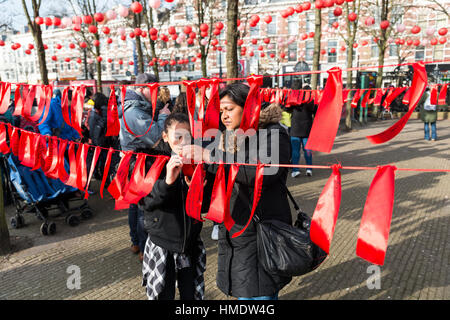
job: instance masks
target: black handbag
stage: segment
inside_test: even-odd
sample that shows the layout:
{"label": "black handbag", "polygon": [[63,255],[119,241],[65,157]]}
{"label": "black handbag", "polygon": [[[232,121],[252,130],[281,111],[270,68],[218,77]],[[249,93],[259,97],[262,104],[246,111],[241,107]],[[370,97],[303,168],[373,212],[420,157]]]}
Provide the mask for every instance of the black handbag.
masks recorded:
{"label": "black handbag", "polygon": [[309,232],[310,228],[311,218],[299,208],[293,197],[286,186],[285,187],[288,195],[292,202],[297,213],[297,218],[293,226],[281,221],[275,220],[261,220],[255,213],[254,220],[257,224],[257,253],[259,261],[268,273],[280,276],[299,276],[310,272],[317,268],[327,257],[327,253],[311,241]]}

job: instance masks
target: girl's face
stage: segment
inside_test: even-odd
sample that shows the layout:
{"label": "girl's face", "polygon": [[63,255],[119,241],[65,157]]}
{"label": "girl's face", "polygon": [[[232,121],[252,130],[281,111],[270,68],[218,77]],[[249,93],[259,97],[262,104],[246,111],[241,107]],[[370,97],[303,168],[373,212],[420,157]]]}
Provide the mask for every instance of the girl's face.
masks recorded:
{"label": "girl's face", "polygon": [[220,104],[221,120],[227,130],[231,130],[238,129],[240,125],[243,113],[243,108],[234,102],[227,96],[225,96],[220,100]]}
{"label": "girl's face", "polygon": [[191,144],[190,126],[188,123],[174,122],[168,127],[167,131],[162,132],[162,137],[165,142],[169,143],[171,148],[174,153],[179,154],[181,153],[183,146]]}

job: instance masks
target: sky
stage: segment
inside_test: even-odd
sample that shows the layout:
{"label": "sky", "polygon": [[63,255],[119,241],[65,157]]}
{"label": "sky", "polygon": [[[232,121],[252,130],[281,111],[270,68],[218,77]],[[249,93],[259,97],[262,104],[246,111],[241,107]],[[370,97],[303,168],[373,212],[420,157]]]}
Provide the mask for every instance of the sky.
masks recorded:
{"label": "sky", "polygon": [[[18,29],[27,24],[27,21],[23,9],[21,0],[0,0],[0,24],[6,21],[11,21],[13,28]],[[42,0],[40,15],[45,17],[50,12],[55,10],[60,11],[67,7],[70,13],[72,10],[69,0]],[[132,1],[130,0],[96,0],[96,3],[99,8],[103,7],[107,10],[119,4],[126,6],[130,5]],[[162,1],[161,7],[168,5],[172,6],[176,4],[176,0],[170,4]],[[30,11],[31,7],[31,0],[26,0]]]}

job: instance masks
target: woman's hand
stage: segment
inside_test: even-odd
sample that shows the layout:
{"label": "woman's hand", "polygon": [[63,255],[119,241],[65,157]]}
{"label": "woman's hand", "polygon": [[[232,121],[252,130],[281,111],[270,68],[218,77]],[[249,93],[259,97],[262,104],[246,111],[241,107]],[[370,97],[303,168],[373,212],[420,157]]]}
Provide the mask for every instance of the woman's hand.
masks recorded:
{"label": "woman's hand", "polygon": [[189,162],[187,163],[195,162],[193,163],[206,162],[210,162],[210,152],[206,149],[202,148],[201,146],[195,145],[187,145],[182,148],[181,156]]}
{"label": "woman's hand", "polygon": [[166,166],[167,173],[166,176],[165,181],[168,185],[172,185],[175,182],[179,175],[182,169],[183,163],[181,157],[177,155],[173,155],[168,162]]}

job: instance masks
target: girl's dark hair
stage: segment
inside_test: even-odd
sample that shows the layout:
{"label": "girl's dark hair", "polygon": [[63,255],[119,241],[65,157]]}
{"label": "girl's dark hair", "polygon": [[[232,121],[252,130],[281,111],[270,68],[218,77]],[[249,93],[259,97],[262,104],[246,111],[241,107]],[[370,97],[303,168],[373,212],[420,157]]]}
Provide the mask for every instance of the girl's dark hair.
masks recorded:
{"label": "girl's dark hair", "polygon": [[227,96],[235,103],[241,107],[244,108],[245,104],[250,88],[250,87],[242,83],[234,83],[229,85],[228,85],[221,91],[219,95],[220,99],[225,98],[223,97]]}
{"label": "girl's dark hair", "polygon": [[176,112],[178,113],[171,113],[166,119],[164,123],[164,132],[168,133],[167,132],[169,127],[175,122],[182,123],[187,123],[189,126],[190,124],[189,118],[187,114]]}
{"label": "girl's dark hair", "polygon": [[173,110],[173,113],[181,113],[186,114],[188,113],[187,108],[187,101],[186,94],[187,93],[183,92],[179,94],[179,95],[176,99]]}
{"label": "girl's dark hair", "polygon": [[108,99],[103,93],[97,92],[93,97],[94,104],[94,108],[100,110],[102,106],[107,106],[108,104]]}

